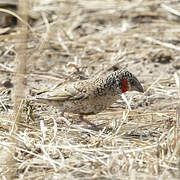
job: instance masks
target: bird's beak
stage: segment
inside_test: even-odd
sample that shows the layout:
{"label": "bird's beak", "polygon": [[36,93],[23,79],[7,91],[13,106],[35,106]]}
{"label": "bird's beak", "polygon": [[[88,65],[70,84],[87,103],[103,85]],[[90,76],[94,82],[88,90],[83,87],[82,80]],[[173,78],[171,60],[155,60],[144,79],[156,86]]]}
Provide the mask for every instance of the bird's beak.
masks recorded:
{"label": "bird's beak", "polygon": [[139,82],[138,88],[137,86],[138,91],[144,93],[144,90],[141,84]]}

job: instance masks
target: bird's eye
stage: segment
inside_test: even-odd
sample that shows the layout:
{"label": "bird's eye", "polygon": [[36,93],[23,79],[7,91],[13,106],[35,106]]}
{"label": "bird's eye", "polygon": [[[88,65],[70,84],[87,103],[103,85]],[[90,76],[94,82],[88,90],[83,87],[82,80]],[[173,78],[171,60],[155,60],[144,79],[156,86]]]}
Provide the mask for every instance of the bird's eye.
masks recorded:
{"label": "bird's eye", "polygon": [[131,85],[134,85],[135,83],[135,81],[131,80]]}

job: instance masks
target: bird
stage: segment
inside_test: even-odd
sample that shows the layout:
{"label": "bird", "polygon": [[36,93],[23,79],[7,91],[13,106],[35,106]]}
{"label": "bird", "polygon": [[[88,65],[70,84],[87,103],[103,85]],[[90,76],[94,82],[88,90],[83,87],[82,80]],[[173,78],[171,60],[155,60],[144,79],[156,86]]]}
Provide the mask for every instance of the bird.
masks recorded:
{"label": "bird", "polygon": [[110,73],[106,74],[108,75],[101,74],[86,80],[79,80],[73,82],[69,81],[61,83],[51,90],[41,92],[37,94],[35,98],[42,103],[49,104],[53,106],[58,107],[64,117],[64,112],[79,114],[80,119],[90,124],[97,129],[99,128],[94,124],[88,121],[83,118],[84,115],[94,115],[100,112],[105,110],[118,100],[122,94],[128,91],[135,91],[143,93],[144,90],[141,84],[136,77],[132,73],[125,69],[121,69]]}

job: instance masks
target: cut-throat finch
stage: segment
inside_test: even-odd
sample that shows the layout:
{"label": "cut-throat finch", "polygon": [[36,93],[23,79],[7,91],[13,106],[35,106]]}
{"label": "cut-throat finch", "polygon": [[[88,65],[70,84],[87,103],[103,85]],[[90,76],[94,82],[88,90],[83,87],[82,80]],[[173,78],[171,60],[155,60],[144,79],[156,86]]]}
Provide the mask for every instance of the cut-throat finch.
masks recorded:
{"label": "cut-throat finch", "polygon": [[64,112],[69,112],[79,114],[83,121],[82,115],[89,115],[96,114],[104,110],[110,106],[119,99],[121,94],[129,91],[133,91],[144,92],[143,88],[139,81],[133,74],[126,70],[118,70],[107,75],[100,75],[87,80],[81,80],[74,82],[67,82],[62,84],[58,86],[54,89],[37,95],[36,98],[39,101],[58,107],[64,115]]}

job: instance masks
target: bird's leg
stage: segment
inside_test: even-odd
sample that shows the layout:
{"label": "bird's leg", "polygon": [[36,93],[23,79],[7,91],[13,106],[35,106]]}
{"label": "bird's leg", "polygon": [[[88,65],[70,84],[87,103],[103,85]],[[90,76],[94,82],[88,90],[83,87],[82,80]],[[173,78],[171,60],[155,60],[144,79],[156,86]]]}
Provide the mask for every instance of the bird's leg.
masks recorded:
{"label": "bird's leg", "polygon": [[80,115],[79,117],[81,121],[85,122],[87,124],[91,125],[93,129],[97,131],[101,130],[101,128],[87,120],[83,118],[83,115]]}
{"label": "bird's leg", "polygon": [[60,113],[61,119],[69,126],[72,124],[67,120],[69,119],[65,118],[64,113],[66,111],[62,110]]}

